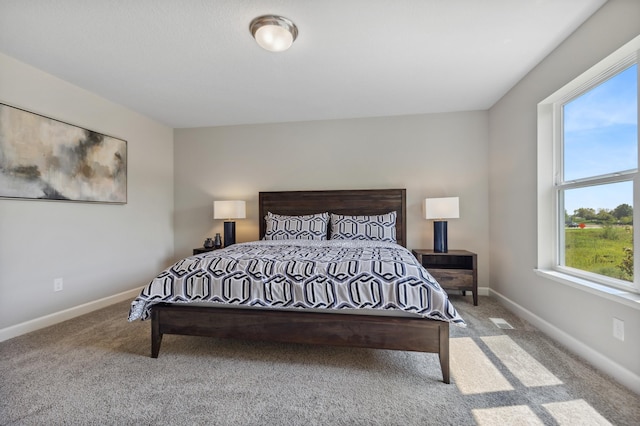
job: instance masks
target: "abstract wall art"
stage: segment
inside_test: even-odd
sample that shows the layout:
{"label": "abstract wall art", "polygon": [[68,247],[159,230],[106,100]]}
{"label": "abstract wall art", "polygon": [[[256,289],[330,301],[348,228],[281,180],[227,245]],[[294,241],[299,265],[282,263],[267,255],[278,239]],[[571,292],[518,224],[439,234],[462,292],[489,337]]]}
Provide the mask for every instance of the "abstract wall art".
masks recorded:
{"label": "abstract wall art", "polygon": [[58,200],[123,204],[127,202],[127,142],[119,139],[0,103],[0,198]]}

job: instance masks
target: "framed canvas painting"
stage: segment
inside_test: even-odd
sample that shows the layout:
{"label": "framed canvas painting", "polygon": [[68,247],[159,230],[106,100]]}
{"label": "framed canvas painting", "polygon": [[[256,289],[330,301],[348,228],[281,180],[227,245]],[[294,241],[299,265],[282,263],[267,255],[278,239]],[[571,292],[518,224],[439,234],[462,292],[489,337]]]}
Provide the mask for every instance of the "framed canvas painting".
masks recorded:
{"label": "framed canvas painting", "polygon": [[19,199],[60,200],[84,202],[112,203],[123,204],[127,202],[127,142],[119,139],[0,103],[0,197]]}

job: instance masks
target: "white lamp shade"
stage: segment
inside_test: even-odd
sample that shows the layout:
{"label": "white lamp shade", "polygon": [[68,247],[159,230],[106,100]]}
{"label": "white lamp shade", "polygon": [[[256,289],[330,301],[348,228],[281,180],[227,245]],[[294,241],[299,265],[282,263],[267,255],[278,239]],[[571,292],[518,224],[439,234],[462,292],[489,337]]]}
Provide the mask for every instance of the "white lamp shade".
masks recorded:
{"label": "white lamp shade", "polygon": [[425,199],[425,215],[426,219],[442,219],[459,218],[459,197],[447,197],[443,198],[429,198]]}
{"label": "white lamp shade", "polygon": [[232,201],[214,201],[213,205],[214,211],[214,219],[242,219],[246,218],[246,201],[234,200]]}

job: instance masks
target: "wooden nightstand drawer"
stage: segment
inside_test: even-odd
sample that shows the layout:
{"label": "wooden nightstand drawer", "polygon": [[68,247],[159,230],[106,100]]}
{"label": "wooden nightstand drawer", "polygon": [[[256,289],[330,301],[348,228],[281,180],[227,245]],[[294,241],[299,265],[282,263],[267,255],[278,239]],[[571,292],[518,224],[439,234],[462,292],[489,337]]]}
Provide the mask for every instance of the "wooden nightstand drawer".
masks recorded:
{"label": "wooden nightstand drawer", "polygon": [[444,288],[452,289],[465,288],[473,288],[474,282],[474,275],[472,270],[437,269],[429,268],[428,270],[431,274],[439,283]]}
{"label": "wooden nightstand drawer", "polygon": [[474,305],[477,305],[477,254],[464,250],[450,250],[444,253],[436,252],[432,250],[422,249],[414,249],[413,253],[428,272],[436,279],[443,289],[450,290],[461,291],[464,296],[466,291],[472,291]]}

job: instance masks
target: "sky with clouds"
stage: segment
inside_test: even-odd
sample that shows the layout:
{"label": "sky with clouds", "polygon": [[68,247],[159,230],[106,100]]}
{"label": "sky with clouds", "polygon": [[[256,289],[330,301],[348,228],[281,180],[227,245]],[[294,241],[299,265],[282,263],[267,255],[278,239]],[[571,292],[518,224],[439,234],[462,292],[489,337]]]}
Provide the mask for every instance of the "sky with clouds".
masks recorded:
{"label": "sky with clouds", "polygon": [[[602,175],[638,168],[638,68],[637,64],[630,67],[565,105],[563,110],[564,120],[564,180],[569,181],[586,177]],[[579,207],[590,207],[597,211],[601,208],[612,209],[623,203],[633,206],[633,188],[631,182],[626,182],[583,189],[569,190],[565,196],[565,209],[570,215]]]}

